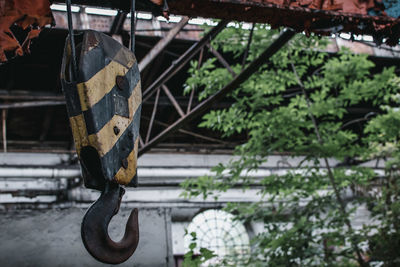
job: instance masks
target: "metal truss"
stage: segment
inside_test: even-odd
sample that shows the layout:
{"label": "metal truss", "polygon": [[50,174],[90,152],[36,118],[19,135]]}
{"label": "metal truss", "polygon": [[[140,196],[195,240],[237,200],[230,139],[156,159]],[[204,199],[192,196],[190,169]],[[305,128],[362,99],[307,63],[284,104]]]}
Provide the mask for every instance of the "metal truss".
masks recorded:
{"label": "metal truss", "polygon": [[[176,132],[207,141],[209,147],[217,144],[226,147],[233,147],[231,143],[184,128],[185,124],[207,112],[216,102],[220,103],[224,96],[231,92],[252,75],[294,35],[294,31],[286,30],[255,60],[249,64],[238,74],[233,71],[228,62],[217,50],[212,47],[211,42],[227,25],[229,21],[222,21],[206,33],[203,38],[194,44],[184,53],[179,57],[147,87],[143,87],[143,101],[145,106],[150,107],[142,116],[142,129],[138,154],[143,154]],[[181,90],[177,90],[168,86],[168,81],[173,80],[176,75],[180,75],[189,61],[195,58],[199,61],[198,67],[205,60],[206,54],[216,57],[219,63],[227,69],[232,76],[232,80],[217,93],[202,101],[197,100],[197,94],[193,91],[186,97],[182,97]],[[39,107],[51,109],[57,106],[66,105],[62,95],[41,92],[37,94],[13,91],[11,95],[9,91],[5,91],[0,94],[0,109],[6,110]],[[179,22],[147,54],[139,63],[142,70],[149,72],[151,77],[158,72],[153,68],[149,69],[150,65],[154,60],[154,65],[160,65],[160,57],[166,53],[167,46],[183,28],[189,19],[185,17]],[[31,144],[39,147],[45,141],[52,121],[51,112],[47,112],[42,124],[43,129],[38,135],[40,140]],[[124,13],[119,12],[109,30],[110,35],[121,33],[123,21],[126,17]],[[19,145],[12,140],[7,140],[5,128],[7,113],[2,112],[2,138],[3,150],[6,150],[6,144]],[[172,118],[161,113],[157,114],[167,102],[173,107],[177,114]],[[69,152],[71,146],[67,143],[68,150]],[[230,103],[225,101],[223,106]],[[64,147],[65,142],[59,146]],[[27,143],[20,144],[25,145],[31,145]]]}
{"label": "metal truss", "polygon": [[[146,136],[140,139],[139,156],[150,150],[169,136],[175,132],[178,131],[205,139],[208,137],[182,129],[185,124],[203,114],[213,106],[213,104],[220,100],[239,86],[261,67],[271,57],[294,36],[295,32],[289,29],[282,31],[280,35],[264,52],[237,75],[218,51],[214,50],[210,43],[213,38],[226,27],[229,21],[222,21],[212,29],[199,41],[191,47],[166,70],[147,88],[143,91],[143,102],[148,101],[155,93],[155,99],[151,116],[145,121],[149,121]],[[225,86],[213,95],[193,106],[194,91],[191,92],[188,102],[186,111],[184,111],[166,85],[166,83],[194,57],[199,53],[199,67],[203,58],[203,51],[204,47],[208,47],[212,53],[218,60],[232,75],[233,79]],[[168,124],[155,120],[158,105],[161,91],[166,95],[176,110],[180,117],[174,122]],[[161,125],[167,127],[158,133],[154,133],[154,124]]]}

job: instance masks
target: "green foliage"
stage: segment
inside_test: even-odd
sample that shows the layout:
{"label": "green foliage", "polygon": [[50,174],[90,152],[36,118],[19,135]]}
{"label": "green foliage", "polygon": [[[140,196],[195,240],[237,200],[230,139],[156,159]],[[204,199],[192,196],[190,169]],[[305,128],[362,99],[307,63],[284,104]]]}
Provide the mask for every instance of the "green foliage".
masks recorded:
{"label": "green foliage", "polygon": [[195,232],[191,232],[190,234],[192,243],[189,246],[189,250],[184,256],[183,267],[200,267],[201,265],[202,264],[215,257],[216,255],[211,251],[206,248],[200,248],[198,253],[196,253],[196,248],[197,244],[196,242],[197,238]]}
{"label": "green foliage", "polygon": [[[211,111],[204,116],[200,126],[218,131],[227,137],[244,132],[249,138],[235,149],[235,157],[230,163],[213,167],[214,175],[190,179],[182,183],[185,197],[200,196],[217,198],[220,193],[240,184],[245,191],[251,183],[260,183],[260,201],[252,204],[229,203],[225,208],[243,222],[262,221],[266,230],[252,239],[252,252],[247,265],[254,266],[288,266],[351,266],[380,264],[384,266],[400,266],[400,151],[400,112],[397,107],[400,103],[400,79],[396,76],[395,67],[386,68],[372,75],[375,65],[366,55],[356,55],[344,50],[334,57],[322,51],[328,40],[298,34],[255,74],[228,96],[234,100],[234,104],[228,108]],[[189,71],[190,76],[186,82],[185,94],[198,89],[200,100],[215,93],[233,78],[224,68],[218,67],[215,59],[208,59],[201,67],[194,60]],[[257,170],[262,163],[267,161],[269,155],[283,153],[303,159],[295,169],[283,175],[270,175],[256,182],[248,175],[249,171]],[[241,62],[245,50],[249,32],[238,28],[226,28],[213,42],[213,46],[223,52],[230,53]],[[267,29],[266,25],[256,25],[246,64],[255,58],[277,37],[277,31]],[[365,207],[370,215],[369,223],[359,228],[352,227],[349,223],[359,207]],[[384,167],[379,174],[371,168],[358,164],[371,160],[385,162]],[[326,169],[326,161],[335,159],[343,163],[336,166],[330,163],[331,171]],[[239,63],[232,66],[236,74],[242,69]],[[359,115],[356,111],[367,107],[372,109]]]}

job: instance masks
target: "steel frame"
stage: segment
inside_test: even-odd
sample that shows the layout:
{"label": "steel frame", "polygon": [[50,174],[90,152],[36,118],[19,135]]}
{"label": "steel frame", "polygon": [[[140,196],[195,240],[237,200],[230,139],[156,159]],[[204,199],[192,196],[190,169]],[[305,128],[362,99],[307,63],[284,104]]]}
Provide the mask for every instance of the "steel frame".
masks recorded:
{"label": "steel frame", "polygon": [[[140,142],[138,154],[140,156],[154,147],[174,132],[182,130],[184,124],[196,118],[211,108],[214,103],[220,100],[239,86],[245,81],[263,65],[283,46],[294,36],[295,32],[289,29],[284,30],[276,40],[256,59],[249,64],[237,75],[233,71],[228,64],[218,52],[211,48],[209,42],[227,25],[227,21],[222,21],[216,26],[198,42],[189,49],[175,62],[151,85],[143,92],[143,101],[148,101],[151,96],[156,92],[156,96],[152,114],[149,125],[145,142]],[[212,52],[220,62],[224,66],[229,70],[234,79],[216,93],[198,104],[193,108],[191,107],[194,96],[193,90],[190,96],[188,106],[185,114],[165,84],[170,79],[192,58],[205,46],[209,46]],[[151,134],[154,124],[158,101],[160,96],[160,88],[165,92],[180,116],[178,119],[151,139]],[[200,52],[200,62],[204,53]]]}
{"label": "steel frame", "polygon": [[[231,147],[235,144],[220,140],[183,128],[184,124],[202,115],[216,103],[250,77],[262,65],[284,45],[295,33],[293,30],[286,30],[255,60],[239,73],[235,73],[229,64],[219,52],[212,47],[211,42],[227,25],[229,21],[222,21],[203,36],[203,38],[193,45],[167,68],[163,73],[144,90],[143,95],[143,101],[147,106],[154,101],[151,116],[143,117],[142,124],[142,135],[139,140],[139,156],[153,148],[173,133],[177,132],[210,142],[215,144],[216,143]],[[191,92],[186,103],[175,96],[166,83],[178,73],[191,60],[197,56],[199,69],[206,56],[206,50],[209,56],[215,56],[220,64],[226,68],[232,76],[232,81],[215,94],[200,102],[196,99],[195,90]],[[63,97],[58,95],[29,95],[9,94],[0,94],[0,98],[6,101],[0,104],[2,110],[27,108],[43,106],[51,107],[65,104]],[[170,32],[155,45],[139,64],[143,63],[143,69],[153,61],[164,53],[167,46],[186,24],[189,18],[183,18],[180,24],[171,29]],[[165,105],[165,100],[160,99],[167,99],[178,115],[171,124],[170,120],[167,122],[156,119],[158,110],[160,110],[160,105]],[[121,15],[116,18],[110,33],[118,33],[125,17],[121,11]],[[47,118],[43,123],[44,128],[40,135],[40,143],[45,141],[51,118]],[[5,117],[3,113],[3,146],[7,143],[5,136]],[[7,100],[19,100],[19,102],[7,102]],[[251,42],[251,36],[248,41]],[[154,73],[154,69],[150,74]]]}
{"label": "steel frame", "polygon": [[175,61],[173,62],[171,66],[156,79],[149,87],[144,90],[142,97],[143,101],[147,101],[160,86],[165,83],[170,79],[180,70],[208,43],[220,32],[225,28],[229,21],[222,21],[212,29],[200,40],[194,44],[182,55]]}
{"label": "steel frame", "polygon": [[166,36],[159,41],[147,54],[144,58],[140,61],[138,66],[140,71],[144,70],[166,47],[175,37],[183,28],[188,22],[189,21],[189,17],[182,17],[181,21],[174,26],[166,35]]}

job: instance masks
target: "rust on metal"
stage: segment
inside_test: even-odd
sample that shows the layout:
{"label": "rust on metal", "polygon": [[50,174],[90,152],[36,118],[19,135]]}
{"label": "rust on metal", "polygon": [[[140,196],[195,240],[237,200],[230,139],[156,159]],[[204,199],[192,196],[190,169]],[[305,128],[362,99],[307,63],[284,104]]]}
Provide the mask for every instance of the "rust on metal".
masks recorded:
{"label": "rust on metal", "polygon": [[128,167],[128,161],[126,158],[122,160],[121,164],[124,169],[127,169]]}
{"label": "rust on metal", "polygon": [[105,263],[118,264],[127,260],[134,252],[138,246],[139,238],[138,210],[134,209],[131,213],[126,224],[125,233],[121,241],[115,242],[109,237],[108,230],[109,223],[113,216],[118,213],[120,206],[121,200],[125,190],[115,183],[106,183],[105,188],[100,197],[88,210],[82,222],[81,233],[83,242],[86,248],[91,255],[98,260]]}
{"label": "rust on metal", "polygon": [[118,127],[116,126],[114,126],[113,130],[115,135],[118,135],[120,131]]}
{"label": "rust on metal", "polygon": [[118,89],[123,90],[129,90],[129,83],[127,79],[125,79],[125,77],[121,75],[117,75],[116,80],[116,82]]}
{"label": "rust on metal", "polygon": [[[136,185],[137,142],[139,134],[141,107],[141,89],[140,76],[135,56],[131,51],[112,38],[102,33],[86,30],[78,41],[81,51],[79,58],[78,79],[74,84],[69,80],[71,76],[70,69],[71,56],[69,42],[65,45],[61,75],[61,82],[65,96],[70,123],[78,156],[83,170],[83,177],[86,187],[103,191],[105,181],[112,181],[125,185]],[[124,168],[121,164],[122,159],[128,159],[129,163],[128,168]],[[127,135],[132,131],[133,137]]]}
{"label": "rust on metal", "polygon": [[[8,59],[18,55],[29,53],[30,40],[38,36],[41,30],[45,25],[54,24],[54,19],[50,8],[50,4],[48,0],[0,0],[0,62],[6,62]],[[17,27],[25,31],[24,36],[15,35],[12,30],[13,27]]]}
{"label": "rust on metal", "polygon": [[329,35],[333,33],[344,32],[355,34],[369,34],[374,36],[378,41],[383,40],[389,45],[394,45],[398,44],[400,33],[400,19],[395,11],[390,13],[385,9],[385,3],[388,7],[387,1],[383,0],[376,1],[372,0],[205,0],[201,1],[191,0],[169,0],[170,13],[175,14],[193,16],[262,23],[269,23],[272,28],[278,28],[282,26],[291,28],[298,32],[304,32],[309,35],[312,32],[321,35]]}
{"label": "rust on metal", "polygon": [[166,35],[166,36],[161,39],[146,55],[140,62],[138,66],[140,71],[144,70],[156,57],[160,54],[182,29],[188,22],[189,21],[189,17],[183,17],[180,22],[175,25]]}

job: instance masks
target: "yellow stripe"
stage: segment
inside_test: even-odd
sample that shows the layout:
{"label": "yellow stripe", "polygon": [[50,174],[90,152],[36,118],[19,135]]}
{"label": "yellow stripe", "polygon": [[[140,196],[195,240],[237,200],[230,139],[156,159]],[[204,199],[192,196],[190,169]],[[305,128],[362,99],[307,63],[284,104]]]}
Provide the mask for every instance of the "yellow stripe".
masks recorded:
{"label": "yellow stripe", "polygon": [[88,145],[89,144],[85,121],[84,120],[83,114],[79,114],[81,115],[74,116],[69,118],[72,130],[74,140],[76,148],[77,154],[80,155],[81,148]]}
{"label": "yellow stripe", "polygon": [[126,169],[122,167],[120,168],[114,177],[114,178],[117,182],[118,183],[124,185],[128,184],[132,179],[136,173],[137,164],[137,160],[138,144],[139,138],[137,138],[135,142],[134,148],[128,156],[127,160],[128,162],[128,166]]}
{"label": "yellow stripe", "polygon": [[[77,153],[79,157],[82,147],[90,145],[96,148],[99,148],[97,140],[90,138],[92,135],[88,138],[85,124],[83,115],[82,114],[69,118],[71,125]],[[128,163],[128,167],[126,169],[121,167],[113,178],[120,184],[125,185],[129,183],[136,173],[137,163],[137,158],[138,146],[139,138],[137,137],[134,145],[134,149],[130,153],[127,158]]]}
{"label": "yellow stripe", "polygon": [[77,84],[77,88],[82,110],[83,111],[87,110],[98,102],[108,93],[112,90],[116,83],[116,77],[119,75],[125,76],[131,66],[135,63],[132,61],[128,61],[128,68],[115,61],[111,61],[107,66],[98,72],[92,77],[88,81],[81,83]]}
{"label": "yellow stripe", "polygon": [[[89,135],[89,143],[97,149],[99,153],[100,157],[103,157],[115,144],[121,136],[125,131],[133,119],[133,117],[137,110],[141,102],[141,94],[140,81],[133,91],[128,101],[129,105],[129,118],[124,117],[119,115],[114,115],[110,121],[100,130],[97,133]],[[115,136],[113,128],[116,126],[121,131]]]}

